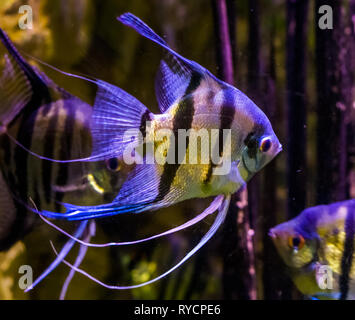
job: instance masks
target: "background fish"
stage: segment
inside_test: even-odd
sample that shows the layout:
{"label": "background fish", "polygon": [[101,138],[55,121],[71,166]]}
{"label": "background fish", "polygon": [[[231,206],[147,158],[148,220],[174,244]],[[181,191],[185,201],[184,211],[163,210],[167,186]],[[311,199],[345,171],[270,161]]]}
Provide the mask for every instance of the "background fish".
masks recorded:
{"label": "background fish", "polygon": [[[286,264],[290,269],[290,273],[294,282],[300,291],[306,295],[315,296],[319,298],[342,299],[355,299],[355,257],[354,253],[355,237],[355,200],[350,200],[327,205],[323,205],[309,208],[305,210],[297,217],[287,222],[281,224],[271,229],[269,233],[280,255]],[[330,267],[333,275],[333,279],[332,283],[333,289],[321,289],[318,283],[322,279],[322,274],[325,273],[324,269],[319,269],[321,265]]]}
{"label": "background fish", "polygon": [[[139,101],[121,89],[102,81],[96,81],[98,89],[92,117],[93,152],[90,157],[81,160],[93,161],[113,157],[121,157],[125,149],[133,141],[124,136],[127,130],[140,130],[146,142],[153,141],[157,131],[162,128],[172,130],[173,135],[164,142],[164,148],[155,144],[154,154],[170,149],[174,141],[176,146],[181,146],[178,135],[178,129],[208,129],[211,138],[211,129],[217,129],[221,132],[225,129],[231,129],[231,149],[222,156],[231,161],[231,169],[227,174],[215,175],[214,171],[218,166],[210,159],[208,164],[201,164],[201,149],[197,148],[198,164],[189,164],[188,155],[190,138],[186,139],[184,154],[187,163],[182,164],[177,157],[180,151],[175,147],[175,163],[138,164],[135,168],[112,203],[96,206],[78,206],[66,203],[66,214],[44,211],[44,215],[51,218],[74,220],[81,220],[131,212],[140,212],[159,209],[190,198],[201,198],[223,194],[232,194],[242,187],[252,176],[276,156],[281,150],[281,146],[266,115],[245,95],[234,87],[218,79],[200,65],[181,56],[170,48],[166,42],[144,23],[132,14],[127,13],[119,16],[119,21],[131,27],[143,36],[157,44],[162,48],[166,56],[161,62],[155,83],[158,103],[162,114],[154,115]],[[223,142],[221,134],[214,145],[211,141],[211,151],[219,144],[220,149]],[[151,121],[151,137],[146,130],[146,122]],[[160,155],[166,159],[169,155]],[[219,149],[220,156],[224,150]],[[139,144],[138,137],[135,142]]]}
{"label": "background fish", "polygon": [[28,64],[20,55],[4,32],[0,30],[0,147],[0,250],[6,250],[15,242],[26,234],[35,223],[36,215],[32,213],[28,214],[28,208],[33,206],[30,199],[35,203],[39,210],[44,209],[60,210],[59,201],[66,201],[75,202],[79,204],[100,203],[111,201],[121,185],[124,178],[123,170],[124,166],[117,158],[93,163],[56,163],[36,158],[30,154],[20,146],[15,144],[8,136],[15,137],[20,144],[34,152],[59,159],[67,159],[73,157],[80,157],[90,154],[92,141],[90,127],[92,107],[88,104],[59,87],[44,74]]}

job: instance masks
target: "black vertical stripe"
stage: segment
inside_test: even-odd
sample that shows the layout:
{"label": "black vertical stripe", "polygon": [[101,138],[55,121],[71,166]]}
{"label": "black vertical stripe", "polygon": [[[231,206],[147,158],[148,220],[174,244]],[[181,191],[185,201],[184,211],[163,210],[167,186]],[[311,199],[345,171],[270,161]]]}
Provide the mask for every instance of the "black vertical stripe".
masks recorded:
{"label": "black vertical stripe", "polygon": [[[14,119],[12,123],[18,119],[20,122],[18,132],[16,138],[26,149],[31,149],[32,138],[35,127],[36,118],[38,113],[38,109],[42,103],[50,103],[50,96],[48,88],[42,80],[20,56],[16,56],[16,60],[19,64],[21,68],[25,73],[32,87],[32,95],[31,99],[20,114]],[[21,200],[26,202],[28,199],[28,161],[29,153],[19,146],[16,146],[14,152],[14,156],[16,183],[17,194]],[[17,208],[16,217],[11,232],[12,238],[14,241],[19,238],[25,233],[27,208],[17,202],[16,210]]]}
{"label": "black vertical stripe", "polygon": [[346,237],[344,243],[344,250],[341,262],[341,274],[339,280],[340,294],[340,300],[346,300],[348,294],[349,288],[349,281],[350,277],[349,276],[351,271],[354,252],[354,244],[355,222],[355,212],[351,209],[349,209],[346,216],[345,225],[345,231]]}
{"label": "black vertical stripe", "polygon": [[151,120],[150,111],[147,109],[143,114],[141,118],[140,128],[139,129],[143,136],[143,140],[146,136],[146,122]]}
{"label": "black vertical stripe", "polygon": [[[51,103],[46,106],[44,110],[44,114],[48,113],[51,108],[55,108],[55,113],[50,117],[47,129],[43,139],[44,146],[44,150],[43,152],[44,156],[49,158],[53,158],[54,152],[56,133],[58,121],[59,113],[58,107],[56,107],[54,103]],[[42,160],[42,185],[46,203],[50,203],[52,190],[52,183],[53,165],[53,161]]]}
{"label": "black vertical stripe", "polygon": [[6,135],[2,135],[0,139],[1,139],[1,148],[3,149],[4,161],[5,165],[9,167],[11,164],[11,158],[12,152],[10,140]]}
{"label": "black vertical stripe", "polygon": [[[19,230],[14,230],[17,232],[13,232],[16,221],[17,216],[16,215],[14,223],[11,227],[9,232],[6,235],[2,234],[1,235],[2,238],[0,242],[0,251],[6,250],[10,248],[18,239]],[[12,186],[15,185],[15,181],[14,177],[11,172],[6,172],[6,174],[2,167],[1,172],[3,175],[4,181],[8,184],[9,188],[10,193],[12,190]],[[9,214],[16,214],[16,212],[12,212],[10,213],[6,213]],[[11,199],[8,200],[11,201]]]}
{"label": "black vertical stripe", "polygon": [[[14,153],[16,184],[17,193],[19,198],[26,203],[28,200],[28,166],[27,168],[29,154],[21,146],[16,146]],[[35,95],[34,96],[29,105],[29,109],[24,112],[16,139],[24,146],[29,149],[31,148],[31,142],[38,110],[32,111],[33,108],[40,103],[39,96]],[[16,209],[16,217],[11,232],[12,238],[15,240],[23,236],[25,232],[27,209],[25,206],[17,202]]]}
{"label": "black vertical stripe", "polygon": [[[142,135],[142,141],[137,142],[140,144],[144,143],[145,140],[146,136],[146,122],[151,120],[151,114],[149,110],[147,109],[142,115],[139,129]],[[143,147],[143,155],[147,154],[146,153],[146,145],[144,144]]]}
{"label": "black vertical stripe", "polygon": [[[165,163],[163,169],[163,174],[162,174],[158,189],[158,194],[154,201],[155,202],[162,200],[169,192],[172,183],[180,166],[178,155],[178,129],[183,129],[188,130],[191,128],[194,114],[194,105],[193,96],[189,96],[193,91],[197,89],[201,82],[202,76],[198,73],[194,72],[191,77],[189,84],[185,92],[184,97],[179,104],[173,122],[173,131],[175,138],[175,163],[173,164]],[[187,137],[186,144],[186,148],[185,153],[188,148],[189,142],[189,137]]]}
{"label": "black vertical stripe", "polygon": [[[75,128],[75,106],[71,105],[71,100],[63,100],[63,107],[66,112],[66,119],[65,123],[64,130],[61,134],[61,142],[59,147],[60,159],[71,159],[72,150],[72,146],[73,136]],[[56,181],[56,185],[63,186],[67,184],[68,180],[68,176],[69,164],[67,163],[58,164],[59,168]],[[60,211],[60,206],[58,202],[62,201],[64,194],[63,192],[56,192],[55,197],[57,202],[56,207],[56,211]]]}
{"label": "black vertical stripe", "polygon": [[[234,119],[235,111],[235,103],[234,105],[235,96],[234,92],[230,89],[224,89],[223,92],[223,103],[221,108],[220,117],[219,140],[219,155],[221,158],[222,154],[224,141],[223,140],[223,129],[230,129]],[[206,185],[210,183],[212,176],[213,168],[217,165],[211,162],[209,166],[207,174],[202,183]]]}

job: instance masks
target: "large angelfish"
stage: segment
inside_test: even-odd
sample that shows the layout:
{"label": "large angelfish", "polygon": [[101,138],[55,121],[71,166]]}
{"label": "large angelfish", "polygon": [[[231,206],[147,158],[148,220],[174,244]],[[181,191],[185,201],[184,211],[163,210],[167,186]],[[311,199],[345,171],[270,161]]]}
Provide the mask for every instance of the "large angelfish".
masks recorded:
{"label": "large angelfish", "polygon": [[[156,93],[159,106],[162,114],[157,115],[152,113],[138,100],[119,88],[100,80],[87,79],[97,85],[98,89],[90,123],[92,142],[92,151],[89,157],[60,159],[33,152],[21,146],[31,154],[45,160],[65,163],[107,161],[124,158],[128,153],[142,159],[142,163],[138,163],[130,174],[113,201],[107,203],[88,206],[79,206],[67,202],[63,203],[66,209],[65,213],[42,210],[40,214],[49,218],[72,220],[83,220],[100,218],[123,213],[135,213],[167,207],[186,199],[218,196],[209,208],[192,220],[179,227],[149,238],[123,244],[130,244],[145,241],[180,230],[199,221],[208,214],[218,210],[219,214],[208,232],[194,248],[176,265],[161,275],[144,283],[133,286],[107,286],[114,289],[125,289],[142,286],[156,281],[174,270],[189,258],[210,239],[224,221],[231,194],[243,187],[250,178],[277,155],[282,148],[267,117],[249,98],[236,88],[218,79],[200,65],[183,57],[171,49],[166,42],[144,23],[131,13],[122,14],[118,19],[161,47],[166,55],[161,62],[156,81]],[[75,266],[70,265],[73,270],[87,274]],[[66,261],[60,252],[56,260]],[[201,138],[207,131],[207,142]],[[181,130],[188,134],[181,137]],[[201,137],[199,149],[197,139]],[[166,161],[156,161],[157,157]],[[74,242],[77,236],[71,237]]]}
{"label": "large angelfish", "polygon": [[[153,144],[153,155],[167,159],[163,164],[156,161],[148,164],[149,148],[145,148],[143,163],[137,165],[112,203],[93,206],[76,206],[69,204],[64,204],[67,210],[65,214],[44,211],[43,215],[50,218],[73,220],[89,219],[130,212],[138,213],[148,210],[155,210],[191,198],[199,198],[213,196],[220,194],[232,194],[242,187],[252,176],[276,156],[282,148],[267,117],[247,96],[234,87],[218,79],[200,65],[181,56],[170,48],[164,40],[134,15],[127,13],[119,17],[119,21],[133,28],[139,33],[162,47],[167,57],[161,61],[156,81],[156,92],[161,114],[154,115],[139,101],[121,89],[102,81],[96,81],[98,88],[92,119],[93,152],[91,156],[85,160],[92,161],[123,156],[127,148],[132,145]],[[197,132],[207,131],[209,148],[197,148],[192,135],[185,137],[178,136],[181,130]],[[164,139],[156,137],[167,131],[173,133]],[[213,151],[220,156],[220,164],[213,160]],[[141,135],[126,135],[132,130],[140,131]],[[223,166],[227,168],[226,172],[216,174]],[[225,144],[224,137],[226,132],[230,139]],[[189,162],[195,156],[197,163]],[[214,139],[215,132],[221,133]]]}

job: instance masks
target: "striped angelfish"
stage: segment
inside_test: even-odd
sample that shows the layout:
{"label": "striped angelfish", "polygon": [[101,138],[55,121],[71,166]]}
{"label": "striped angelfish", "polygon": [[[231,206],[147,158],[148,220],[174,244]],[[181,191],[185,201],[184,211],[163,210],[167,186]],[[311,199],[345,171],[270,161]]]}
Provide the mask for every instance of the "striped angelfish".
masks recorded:
{"label": "striped angelfish", "polygon": [[355,240],[355,199],[340,202],[308,208],[295,218],[271,229],[269,233],[281,257],[290,270],[290,274],[295,284],[303,294],[320,299],[355,299],[355,256],[354,252]]}
{"label": "striped angelfish", "polygon": [[[157,99],[162,114],[153,114],[139,101],[121,89],[102,81],[96,81],[98,90],[93,110],[92,123],[93,151],[90,157],[81,160],[91,161],[115,157],[132,160],[127,154],[131,155],[131,149],[135,146],[135,154],[140,154],[143,159],[131,173],[112,203],[95,206],[77,206],[67,203],[65,214],[46,211],[42,213],[51,218],[74,220],[80,220],[101,217],[129,212],[140,212],[159,209],[190,198],[201,198],[224,194],[232,194],[242,187],[252,176],[276,156],[281,150],[281,146],[266,115],[244,94],[234,87],[218,79],[207,70],[195,62],[184,58],[170,48],[164,40],[138,18],[128,13],[119,17],[120,21],[160,46],[164,51],[165,57],[161,62],[155,82]],[[207,132],[207,139],[201,136]],[[153,156],[153,163],[149,162]]]}
{"label": "striped angelfish", "polygon": [[43,160],[30,154],[26,149],[45,156],[63,160],[90,155],[92,143],[90,124],[93,107],[59,87],[44,74],[34,67],[29,65],[18,52],[4,31],[0,30],[0,183],[0,250],[6,250],[16,241],[24,236],[32,227],[38,217],[34,214],[27,212],[33,208],[33,203],[40,210],[60,210],[59,202],[64,201],[76,202],[78,204],[95,204],[110,201],[117,195],[122,178],[118,169],[121,164],[117,159],[96,162],[60,163]]}
{"label": "striped angelfish", "polygon": [[[163,274],[142,284],[131,286],[108,286],[112,289],[123,289],[134,288],[154,282],[170,273],[192,256],[200,247],[210,239],[224,220],[229,205],[230,195],[243,187],[250,178],[276,156],[282,148],[266,115],[244,94],[234,87],[218,79],[202,66],[181,56],[170,48],[167,43],[142,21],[129,12],[120,16],[118,20],[134,29],[140,34],[153,42],[163,50],[164,56],[160,63],[155,82],[156,95],[161,114],[153,114],[139,101],[120,88],[100,80],[86,79],[96,84],[98,88],[91,118],[92,153],[86,157],[73,157],[68,161],[61,161],[53,155],[49,157],[53,161],[68,163],[75,162],[83,163],[118,158],[127,163],[132,161],[137,163],[113,201],[103,204],[79,206],[70,202],[63,203],[67,212],[44,210],[40,213],[48,218],[85,221],[125,213],[138,213],[170,206],[187,199],[216,196],[216,198],[204,212],[182,226],[172,229],[174,232],[193,224],[218,209],[219,213],[210,229],[197,245],[176,265]],[[78,268],[71,266],[75,270],[88,275]],[[167,235],[170,231],[159,235]]]}

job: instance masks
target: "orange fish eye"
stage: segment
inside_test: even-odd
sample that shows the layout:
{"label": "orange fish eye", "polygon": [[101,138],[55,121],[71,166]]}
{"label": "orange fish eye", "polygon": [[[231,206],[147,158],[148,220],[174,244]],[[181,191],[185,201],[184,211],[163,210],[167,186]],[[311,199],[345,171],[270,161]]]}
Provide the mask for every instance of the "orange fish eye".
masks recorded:
{"label": "orange fish eye", "polygon": [[262,139],[260,143],[260,151],[265,152],[269,151],[272,145],[272,142],[270,138],[268,137],[266,137]]}
{"label": "orange fish eye", "polygon": [[296,236],[289,237],[288,240],[288,244],[290,248],[299,250],[302,249],[305,243],[305,240],[303,236],[301,235],[294,235]]}
{"label": "orange fish eye", "polygon": [[106,165],[107,168],[111,171],[119,171],[120,169],[120,164],[118,159],[116,158],[111,158],[105,161]]}

